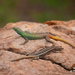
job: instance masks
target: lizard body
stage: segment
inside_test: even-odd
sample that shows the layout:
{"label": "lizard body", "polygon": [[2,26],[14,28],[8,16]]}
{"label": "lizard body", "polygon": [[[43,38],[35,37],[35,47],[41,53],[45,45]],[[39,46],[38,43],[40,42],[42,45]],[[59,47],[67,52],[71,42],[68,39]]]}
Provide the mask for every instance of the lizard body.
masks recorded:
{"label": "lizard body", "polygon": [[46,41],[47,41],[53,44],[55,44],[50,40],[49,36],[49,33],[41,34],[43,33],[39,34],[41,33],[37,34],[38,33],[35,34],[34,32],[34,34],[22,31],[22,30],[17,27],[13,27],[14,30],[22,37],[26,40],[23,44],[27,43],[29,38],[29,40],[31,40],[44,39],[45,37]]}

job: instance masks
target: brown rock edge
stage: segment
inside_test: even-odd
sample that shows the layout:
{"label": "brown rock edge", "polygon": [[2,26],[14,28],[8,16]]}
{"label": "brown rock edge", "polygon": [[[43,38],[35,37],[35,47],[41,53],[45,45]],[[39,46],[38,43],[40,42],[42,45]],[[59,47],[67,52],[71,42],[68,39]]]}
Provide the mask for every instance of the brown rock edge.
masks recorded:
{"label": "brown rock edge", "polygon": [[[45,55],[41,58],[39,60],[35,60],[31,61],[30,59],[25,59],[18,61],[11,62],[12,59],[18,58],[23,56],[25,56],[20,54],[22,54],[31,53],[35,51],[39,51],[42,48],[44,48],[46,43],[47,43],[45,39],[37,40],[30,40],[24,45],[19,45],[25,41],[25,40],[12,29],[14,27],[18,27],[24,31],[27,31],[37,33],[42,33],[49,32],[49,31],[55,34],[59,37],[64,39],[68,41],[74,45],[75,45],[75,20],[65,21],[60,21],[52,20],[50,24],[50,25],[40,23],[30,22],[23,21],[15,23],[9,23],[4,27],[0,30],[0,75],[75,75],[75,70],[70,70],[74,68],[75,68],[75,48],[73,48],[69,45],[65,43],[60,41],[56,41],[52,39],[50,40],[54,41],[57,46],[62,46],[64,48],[62,52],[56,53],[51,52],[51,53]],[[50,45],[49,42],[48,45]]]}

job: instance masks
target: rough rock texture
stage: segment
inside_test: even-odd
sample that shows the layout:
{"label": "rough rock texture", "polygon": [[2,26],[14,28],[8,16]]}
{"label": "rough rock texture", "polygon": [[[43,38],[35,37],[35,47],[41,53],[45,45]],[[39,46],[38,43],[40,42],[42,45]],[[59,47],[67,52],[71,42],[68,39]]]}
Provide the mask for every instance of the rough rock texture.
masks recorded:
{"label": "rough rock texture", "polygon": [[68,41],[74,45],[75,45],[75,20],[67,21],[58,21],[54,20],[49,23],[53,25],[42,24],[41,23],[29,22],[23,21],[15,23],[10,23],[5,26],[5,27],[0,30],[0,75],[75,75],[75,70],[72,71],[71,69],[75,67],[75,48],[73,48],[69,45],[65,43],[60,41],[56,41],[52,39],[51,40],[55,42],[56,45],[61,46],[64,48],[62,52],[60,53],[56,53],[50,52],[52,53],[47,54],[42,57],[43,59],[40,58],[39,60],[35,60],[31,61],[30,59],[25,59],[18,61],[11,62],[12,59],[18,58],[23,56],[25,56],[20,54],[25,54],[35,52],[33,51],[38,51],[42,48],[44,48],[46,43],[49,45],[52,45],[48,43],[47,43],[45,39],[37,40],[30,40],[24,45],[19,45],[25,41],[25,40],[12,29],[14,27],[18,27],[24,31],[27,31],[37,33],[42,33],[49,32],[49,31],[55,34],[59,37],[64,39]]}

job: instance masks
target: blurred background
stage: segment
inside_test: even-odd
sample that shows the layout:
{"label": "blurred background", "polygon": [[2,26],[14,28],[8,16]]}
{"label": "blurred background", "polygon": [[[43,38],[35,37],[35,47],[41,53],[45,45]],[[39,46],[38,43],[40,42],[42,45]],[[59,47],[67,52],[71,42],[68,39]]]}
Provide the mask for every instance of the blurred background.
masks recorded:
{"label": "blurred background", "polygon": [[25,21],[40,22],[42,23],[46,21],[55,20],[63,20],[67,21],[68,20],[75,19],[75,0],[0,0],[0,28],[4,26],[8,23],[12,22]]}

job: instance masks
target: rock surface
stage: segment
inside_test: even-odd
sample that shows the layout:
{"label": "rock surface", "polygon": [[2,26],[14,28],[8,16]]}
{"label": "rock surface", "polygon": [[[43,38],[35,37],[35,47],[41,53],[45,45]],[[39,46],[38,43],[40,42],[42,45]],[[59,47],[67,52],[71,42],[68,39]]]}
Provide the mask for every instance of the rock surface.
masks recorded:
{"label": "rock surface", "polygon": [[45,24],[32,22],[21,21],[23,22],[11,23],[7,24],[5,27],[0,30],[0,75],[75,75],[75,70],[70,70],[75,67],[75,48],[73,48],[69,45],[65,43],[60,41],[56,41],[52,39],[51,40],[58,46],[62,46],[64,48],[62,52],[60,53],[56,53],[50,52],[52,53],[47,54],[42,57],[43,59],[40,58],[39,60],[35,60],[31,61],[30,59],[25,59],[18,61],[11,62],[11,60],[12,60],[23,56],[25,56],[20,54],[25,54],[35,52],[33,51],[38,51],[42,48],[44,48],[46,43],[49,45],[52,45],[48,43],[47,43],[45,39],[37,40],[30,40],[24,45],[19,45],[25,41],[25,40],[12,29],[14,27],[18,27],[24,31],[27,31],[36,33],[40,33],[51,32],[55,34],[59,37],[64,39],[68,41],[74,45],[75,45],[75,20],[67,21],[58,21],[54,20],[49,24],[53,24],[48,26],[49,25]]}

